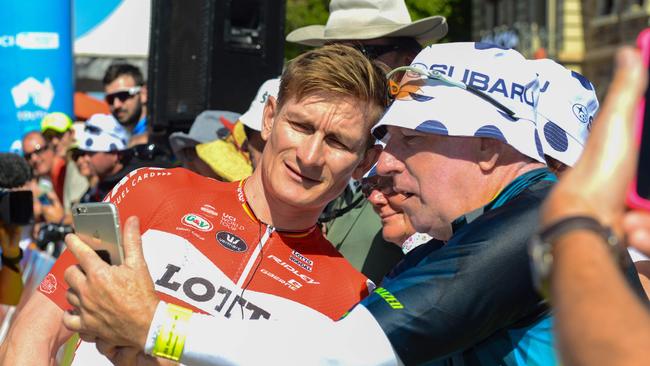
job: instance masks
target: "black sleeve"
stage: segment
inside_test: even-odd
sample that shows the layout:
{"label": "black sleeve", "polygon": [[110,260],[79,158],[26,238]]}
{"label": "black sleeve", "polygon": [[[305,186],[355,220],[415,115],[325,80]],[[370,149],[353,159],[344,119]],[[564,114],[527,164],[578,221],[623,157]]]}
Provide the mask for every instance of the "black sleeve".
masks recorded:
{"label": "black sleeve", "polygon": [[382,287],[362,302],[374,316],[390,340],[395,350],[405,364],[416,364],[441,358],[471,347],[501,329],[546,312],[547,308],[534,290],[530,269],[527,248],[528,242],[537,227],[539,207],[542,197],[528,192],[519,196],[500,208],[488,212],[459,230],[445,246],[433,251],[414,266],[390,278],[385,279]]}

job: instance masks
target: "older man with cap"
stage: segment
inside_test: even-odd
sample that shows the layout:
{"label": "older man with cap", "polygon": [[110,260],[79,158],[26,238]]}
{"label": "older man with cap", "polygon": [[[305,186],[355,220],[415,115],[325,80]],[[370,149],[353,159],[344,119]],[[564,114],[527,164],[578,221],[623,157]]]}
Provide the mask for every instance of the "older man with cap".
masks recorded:
{"label": "older man with cap", "polygon": [[[536,142],[535,105],[538,95],[538,78],[516,51],[479,43],[452,43],[426,47],[409,67],[396,68],[406,74],[401,82],[390,83],[394,102],[375,128],[375,133],[387,143],[377,162],[378,174],[393,177],[393,189],[407,197],[401,204],[416,230],[448,242],[441,249],[436,241],[419,246],[430,251],[420,259],[403,268],[337,322],[229,322],[194,312],[183,325],[187,331],[180,360],[187,365],[256,364],[378,364],[386,365],[431,363],[481,365],[555,364],[549,309],[534,289],[529,268],[527,243],[535,228],[540,204],[556,178],[544,165],[542,147]],[[149,326],[152,333],[172,323],[168,315],[157,312]],[[134,336],[129,345],[151,352],[151,341],[136,340]]]}
{"label": "older man with cap", "polygon": [[93,176],[97,176],[97,184],[91,187],[81,198],[81,202],[99,202],[122,177],[114,176],[125,167],[119,153],[127,149],[127,143],[130,135],[118,122],[113,116],[106,114],[95,114],[85,123],[84,128],[75,137],[76,143],[73,147],[72,153],[73,159],[82,174],[90,180]]}

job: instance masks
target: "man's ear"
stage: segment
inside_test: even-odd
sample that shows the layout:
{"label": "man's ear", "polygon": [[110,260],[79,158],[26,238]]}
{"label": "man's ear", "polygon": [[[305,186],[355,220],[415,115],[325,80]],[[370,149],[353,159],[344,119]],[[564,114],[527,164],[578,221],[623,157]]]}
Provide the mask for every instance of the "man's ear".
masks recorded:
{"label": "man's ear", "polygon": [[262,128],[261,135],[262,139],[266,142],[270,136],[274,121],[274,117],[276,113],[277,107],[277,101],[275,97],[269,96],[263,110],[262,119]]}
{"label": "man's ear", "polygon": [[478,164],[480,168],[483,172],[488,172],[495,168],[497,164],[499,158],[502,151],[503,143],[495,139],[489,138],[480,138],[480,144],[478,160]]}
{"label": "man's ear", "polygon": [[383,148],[379,145],[374,145],[366,150],[363,158],[353,172],[352,177],[353,179],[358,180],[362,178],[365,173],[371,169],[373,165],[377,162],[379,155]]}

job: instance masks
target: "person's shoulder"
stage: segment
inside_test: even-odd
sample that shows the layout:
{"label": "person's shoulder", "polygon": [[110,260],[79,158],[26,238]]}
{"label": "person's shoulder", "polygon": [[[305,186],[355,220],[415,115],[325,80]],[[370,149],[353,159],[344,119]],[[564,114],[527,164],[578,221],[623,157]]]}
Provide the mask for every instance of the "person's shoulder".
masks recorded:
{"label": "person's shoulder", "polygon": [[106,200],[112,200],[117,197],[123,197],[133,191],[140,192],[142,194],[154,194],[164,192],[171,193],[172,191],[183,190],[209,189],[213,190],[221,188],[226,189],[229,184],[199,175],[189,170],[182,168],[171,168],[171,169],[152,167],[143,167],[134,170],[125,175],[113,188],[106,198]]}

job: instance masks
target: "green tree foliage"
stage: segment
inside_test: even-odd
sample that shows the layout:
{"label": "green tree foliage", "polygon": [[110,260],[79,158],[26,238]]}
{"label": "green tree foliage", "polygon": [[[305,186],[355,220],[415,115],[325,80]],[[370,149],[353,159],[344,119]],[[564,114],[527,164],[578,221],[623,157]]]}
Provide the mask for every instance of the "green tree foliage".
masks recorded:
{"label": "green tree foliage", "polygon": [[[471,37],[471,0],[405,0],[412,19],[416,20],[435,15],[442,15],[446,17],[449,25],[449,32],[443,41],[469,41]],[[286,7],[285,35],[298,28],[308,25],[320,24],[324,25],[328,19],[329,0],[287,0]],[[285,48],[285,58],[290,59],[296,56],[309,47],[286,43]]]}
{"label": "green tree foliage", "polygon": [[[329,15],[329,0],[287,0],[286,5],[285,35],[298,28],[309,25],[325,24]],[[288,61],[309,48],[309,47],[286,42],[285,47],[285,57]]]}
{"label": "green tree foliage", "polygon": [[471,41],[471,0],[405,0],[412,19],[416,20],[435,15],[441,15],[446,17],[449,28],[448,34],[443,41],[452,42],[467,41]]}

